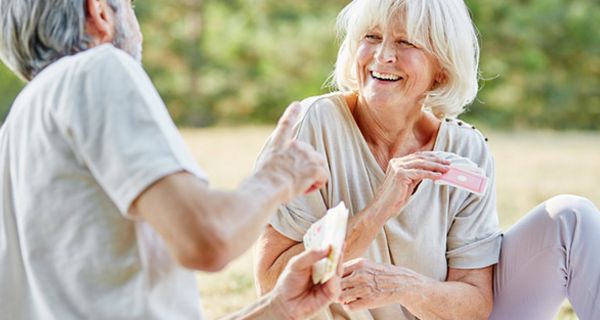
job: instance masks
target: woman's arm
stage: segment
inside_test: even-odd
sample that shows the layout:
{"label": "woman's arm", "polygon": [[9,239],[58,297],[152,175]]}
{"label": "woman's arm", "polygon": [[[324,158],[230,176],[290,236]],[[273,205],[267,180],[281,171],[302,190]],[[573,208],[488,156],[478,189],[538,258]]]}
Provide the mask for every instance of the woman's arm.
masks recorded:
{"label": "woman's arm", "polygon": [[256,244],[255,259],[255,281],[258,285],[259,293],[261,296],[270,292],[275,285],[280,275],[285,268],[289,260],[293,257],[304,251],[304,247],[303,243],[291,239],[281,234],[270,225],[268,225],[263,233],[259,238]]}
{"label": "woman's arm", "polygon": [[[363,210],[350,217],[348,223],[348,228],[345,240],[345,248],[343,253],[345,261],[361,257],[381,230],[386,221],[398,214],[422,179],[438,179],[447,169],[448,161],[436,157],[428,152],[419,152],[404,157],[391,160],[383,183],[372,202]],[[302,243],[288,238],[277,231],[269,225],[257,243],[256,270],[255,276],[261,295],[269,292],[290,258],[303,251],[304,247]]]}
{"label": "woman's arm", "polygon": [[448,169],[449,161],[437,157],[430,152],[419,152],[390,160],[383,183],[377,192],[372,202],[364,209],[350,218],[347,232],[344,255],[348,261],[362,256],[388,220],[400,213],[402,208],[407,202],[419,184],[424,179],[438,180]]}
{"label": "woman's arm", "polygon": [[377,264],[363,259],[357,259],[346,263],[344,271],[344,277],[342,281],[342,294],[339,299],[348,309],[371,309],[395,303],[400,304],[409,310],[412,314],[421,319],[487,319],[491,311],[493,303],[492,282],[493,266],[479,269],[449,269],[446,281],[438,281],[417,273],[409,269],[397,266]]}

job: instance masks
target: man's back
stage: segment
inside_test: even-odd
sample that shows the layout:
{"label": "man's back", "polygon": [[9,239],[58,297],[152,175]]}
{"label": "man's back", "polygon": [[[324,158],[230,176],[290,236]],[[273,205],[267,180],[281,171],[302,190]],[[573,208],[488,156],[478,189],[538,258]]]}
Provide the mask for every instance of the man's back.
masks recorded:
{"label": "man's back", "polygon": [[146,224],[128,219],[127,211],[133,200],[150,185],[165,175],[184,170],[204,178],[185,149],[159,97],[142,69],[127,55],[108,44],[58,61],[39,74],[18,97],[0,133],[0,286],[11,292],[0,300],[1,316],[12,319],[126,318],[155,319],[199,318],[198,294],[193,274],[178,267],[169,256],[162,242]]}

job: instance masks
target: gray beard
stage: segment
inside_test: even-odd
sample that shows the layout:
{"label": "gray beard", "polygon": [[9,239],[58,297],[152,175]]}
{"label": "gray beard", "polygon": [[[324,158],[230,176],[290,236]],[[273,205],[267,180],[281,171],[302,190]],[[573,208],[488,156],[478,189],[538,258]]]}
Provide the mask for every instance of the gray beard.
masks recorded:
{"label": "gray beard", "polygon": [[142,43],[135,43],[130,40],[134,38],[133,31],[128,28],[123,7],[117,13],[115,28],[115,36],[112,42],[114,46],[124,51],[134,58],[137,62],[141,64],[142,60]]}

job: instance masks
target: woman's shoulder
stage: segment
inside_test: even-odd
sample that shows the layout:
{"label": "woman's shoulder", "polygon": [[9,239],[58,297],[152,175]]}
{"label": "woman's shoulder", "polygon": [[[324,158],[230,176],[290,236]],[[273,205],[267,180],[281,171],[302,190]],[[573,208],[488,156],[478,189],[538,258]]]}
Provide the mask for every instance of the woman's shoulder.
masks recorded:
{"label": "woman's shoulder", "polygon": [[478,158],[486,158],[491,157],[491,151],[488,144],[489,140],[483,132],[474,125],[462,120],[454,118],[445,118],[442,119],[445,130],[445,151],[456,153],[465,157],[471,158],[474,160]]}
{"label": "woman's shoulder", "polygon": [[343,109],[348,108],[344,93],[340,92],[333,92],[331,93],[309,97],[304,99],[300,102],[302,109],[298,124],[309,122],[314,124],[323,121],[330,121],[333,119],[340,119],[344,117]]}

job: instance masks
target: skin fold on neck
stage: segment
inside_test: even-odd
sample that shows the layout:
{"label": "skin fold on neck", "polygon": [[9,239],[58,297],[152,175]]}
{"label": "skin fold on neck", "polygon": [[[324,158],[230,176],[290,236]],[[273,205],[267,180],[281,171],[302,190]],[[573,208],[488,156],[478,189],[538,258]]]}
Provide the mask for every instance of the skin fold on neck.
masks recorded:
{"label": "skin fold on neck", "polygon": [[352,114],[374,157],[385,173],[389,162],[393,158],[401,157],[416,152],[433,150],[434,146],[441,123],[442,122],[430,113],[422,109],[420,105],[415,105],[409,108],[395,107],[378,108],[369,106],[356,94],[346,94],[345,98]]}

